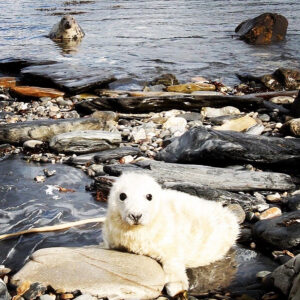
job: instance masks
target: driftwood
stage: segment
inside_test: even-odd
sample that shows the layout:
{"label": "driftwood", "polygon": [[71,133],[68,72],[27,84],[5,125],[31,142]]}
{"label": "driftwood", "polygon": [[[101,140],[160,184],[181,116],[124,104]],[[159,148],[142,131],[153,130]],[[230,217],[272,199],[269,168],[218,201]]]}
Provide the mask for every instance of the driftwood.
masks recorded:
{"label": "driftwood", "polygon": [[98,110],[110,110],[122,112],[140,113],[151,112],[158,112],[173,109],[188,110],[187,111],[200,109],[207,106],[222,107],[230,105],[235,107],[242,108],[261,105],[262,101],[261,98],[245,96],[231,96],[211,95],[207,96],[191,95],[180,95],[176,96],[169,96],[147,97],[130,97],[102,98],[98,98],[77,103],[75,107],[78,112],[88,114]]}
{"label": "driftwood", "polygon": [[278,166],[280,163],[283,169],[289,165],[295,168],[300,161],[300,139],[291,139],[250,135],[232,131],[223,131],[209,130],[203,127],[194,127],[175,140],[159,153],[156,158],[167,162],[178,163],[220,164],[225,164],[229,165],[236,162],[258,163]]}
{"label": "driftwood", "polygon": [[232,169],[209,167],[210,166],[179,164],[167,163],[150,160],[141,161],[134,164],[110,165],[104,167],[104,171],[110,175],[114,176],[118,176],[124,172],[132,171],[137,172],[146,173],[157,179],[158,182],[165,185],[168,183],[186,183],[195,184],[200,187],[214,189],[220,189],[230,191],[242,191],[265,190],[290,190],[295,188],[295,187],[290,176],[282,173],[243,171],[237,171]]}
{"label": "driftwood", "polygon": [[72,222],[65,223],[61,224],[48,226],[33,228],[13,233],[11,233],[0,235],[0,240],[15,237],[26,234],[36,233],[49,232],[62,230],[67,229],[71,227],[79,226],[91,223],[102,223],[105,221],[105,217],[99,217],[101,218],[96,218],[88,219]]}

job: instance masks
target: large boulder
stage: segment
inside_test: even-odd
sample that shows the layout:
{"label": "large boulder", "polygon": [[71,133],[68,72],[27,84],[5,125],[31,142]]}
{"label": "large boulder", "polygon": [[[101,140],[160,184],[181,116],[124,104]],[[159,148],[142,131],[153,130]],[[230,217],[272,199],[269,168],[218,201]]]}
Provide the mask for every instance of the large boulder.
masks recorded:
{"label": "large boulder", "polygon": [[241,39],[250,44],[259,45],[266,44],[270,44],[276,42],[282,41],[285,37],[288,25],[287,19],[283,16],[279,14],[269,13],[264,13],[259,16],[252,19],[246,20],[236,27],[235,32],[239,35],[240,39]]}

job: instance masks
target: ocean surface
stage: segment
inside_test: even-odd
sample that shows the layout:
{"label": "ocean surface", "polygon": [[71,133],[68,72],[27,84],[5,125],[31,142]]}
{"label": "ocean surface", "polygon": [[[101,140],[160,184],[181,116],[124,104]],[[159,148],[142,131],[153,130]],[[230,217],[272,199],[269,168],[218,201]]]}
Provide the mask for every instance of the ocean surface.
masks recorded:
{"label": "ocean surface", "polygon": [[[1,19],[0,24],[0,59],[27,58],[39,60],[51,60],[71,62],[77,68],[81,66],[99,67],[99,72],[111,71],[119,78],[126,78],[140,80],[150,80],[163,73],[170,72],[174,74],[183,82],[196,75],[204,76],[210,79],[219,80],[231,85],[238,83],[235,73],[250,73],[256,75],[264,74],[280,67],[300,68],[300,28],[299,24],[300,8],[300,0],[263,1],[216,0],[212,1],[196,0],[138,0],[108,1],[72,0],[68,1],[58,0],[45,1],[35,0],[9,0],[0,2]],[[281,13],[289,20],[289,25],[286,40],[278,44],[269,46],[251,46],[237,39],[234,35],[235,26],[245,20],[265,12]],[[46,37],[54,24],[58,22],[63,14],[73,14],[87,35],[75,51],[66,51]]]}

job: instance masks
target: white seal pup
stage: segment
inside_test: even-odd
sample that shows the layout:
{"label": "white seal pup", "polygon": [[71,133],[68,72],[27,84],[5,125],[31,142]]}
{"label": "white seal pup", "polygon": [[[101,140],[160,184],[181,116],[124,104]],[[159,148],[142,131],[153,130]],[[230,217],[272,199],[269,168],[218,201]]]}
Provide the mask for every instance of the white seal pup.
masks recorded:
{"label": "white seal pup", "polygon": [[73,40],[73,41],[77,41],[81,40],[84,36],[85,34],[84,32],[73,16],[69,15],[66,15],[62,17],[62,18],[58,23],[54,25],[49,34],[49,38],[56,41],[67,42]]}
{"label": "white seal pup", "polygon": [[106,219],[103,229],[103,236],[104,244],[107,248],[118,249],[125,249],[129,252],[149,256],[155,259],[161,263],[166,275],[166,288],[169,295],[173,297],[180,292],[188,289],[188,279],[186,273],[186,268],[192,268],[207,265],[224,257],[230,248],[234,245],[239,233],[238,221],[233,213],[219,203],[202,199],[179,191],[164,189],[150,176],[138,173],[125,173],[116,180],[111,189],[108,199],[108,207]]}

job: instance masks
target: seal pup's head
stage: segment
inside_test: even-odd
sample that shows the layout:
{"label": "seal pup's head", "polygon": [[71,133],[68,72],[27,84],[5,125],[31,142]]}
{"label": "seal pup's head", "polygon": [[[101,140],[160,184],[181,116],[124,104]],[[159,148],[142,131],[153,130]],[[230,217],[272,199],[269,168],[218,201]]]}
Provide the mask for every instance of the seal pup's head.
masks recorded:
{"label": "seal pup's head", "polygon": [[62,18],[57,24],[53,26],[52,30],[50,32],[49,37],[54,40],[58,40],[62,41],[69,40],[79,40],[83,38],[85,34],[73,16],[69,15],[66,15],[62,17]]}
{"label": "seal pup's head", "polygon": [[116,214],[121,218],[122,222],[131,226],[142,225],[148,225],[155,217],[159,208],[160,194],[162,190],[159,184],[151,177],[145,174],[137,173],[124,173],[114,183],[109,195],[108,200],[109,207],[108,209],[111,213]]}

